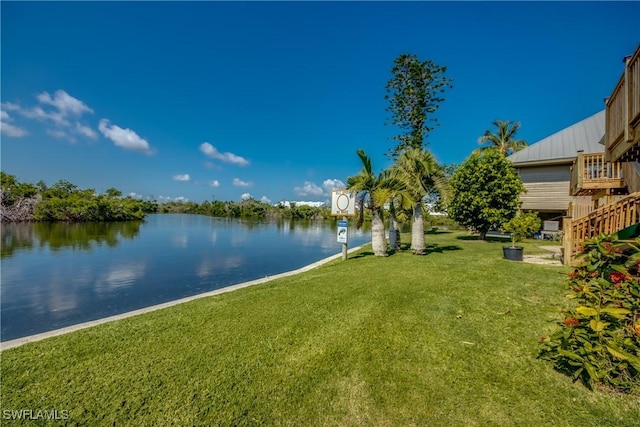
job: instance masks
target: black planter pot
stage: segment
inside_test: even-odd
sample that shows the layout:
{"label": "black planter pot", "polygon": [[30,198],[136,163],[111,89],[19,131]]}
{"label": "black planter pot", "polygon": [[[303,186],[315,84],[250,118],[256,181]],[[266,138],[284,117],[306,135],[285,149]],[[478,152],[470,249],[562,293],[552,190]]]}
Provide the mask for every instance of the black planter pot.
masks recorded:
{"label": "black planter pot", "polygon": [[503,254],[504,258],[508,260],[521,261],[523,260],[523,249],[525,248],[518,246],[503,246]]}

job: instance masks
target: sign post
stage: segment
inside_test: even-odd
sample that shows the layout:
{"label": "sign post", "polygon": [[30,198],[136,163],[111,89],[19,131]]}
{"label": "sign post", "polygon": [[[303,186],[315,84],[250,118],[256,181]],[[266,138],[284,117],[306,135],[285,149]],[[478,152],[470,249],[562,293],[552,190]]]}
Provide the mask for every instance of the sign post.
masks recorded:
{"label": "sign post", "polygon": [[348,226],[347,217],[343,215],[343,219],[338,221],[337,238],[337,242],[342,244],[342,260],[347,260],[348,234]]}
{"label": "sign post", "polygon": [[342,220],[338,220],[337,242],[342,244],[342,259],[343,261],[347,259],[348,244],[348,226],[347,217],[355,215],[355,198],[353,193],[343,190],[332,190],[331,216],[342,216]]}

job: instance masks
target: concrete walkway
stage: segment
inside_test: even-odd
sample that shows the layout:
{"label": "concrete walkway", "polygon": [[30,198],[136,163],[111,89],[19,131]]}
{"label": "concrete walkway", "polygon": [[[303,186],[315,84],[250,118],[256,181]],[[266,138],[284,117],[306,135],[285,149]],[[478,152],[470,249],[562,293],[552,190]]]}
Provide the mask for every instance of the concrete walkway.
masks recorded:
{"label": "concrete walkway", "polygon": [[523,262],[531,263],[533,264],[548,265],[563,266],[560,260],[561,252],[561,246],[537,246],[541,249],[548,251],[549,253],[545,254],[529,255],[523,255]]}
{"label": "concrete walkway", "polygon": [[[24,337],[0,343],[0,351],[14,348],[29,343],[91,327],[110,322],[127,318],[173,306],[202,298],[221,294],[255,285],[264,283],[281,278],[290,276],[311,270],[330,261],[341,258],[342,252],[298,269],[271,276],[267,276],[263,278],[230,286],[223,288],[192,296],[132,311],[108,317],[78,324],[34,335]],[[362,248],[362,245],[348,250],[349,254]]]}

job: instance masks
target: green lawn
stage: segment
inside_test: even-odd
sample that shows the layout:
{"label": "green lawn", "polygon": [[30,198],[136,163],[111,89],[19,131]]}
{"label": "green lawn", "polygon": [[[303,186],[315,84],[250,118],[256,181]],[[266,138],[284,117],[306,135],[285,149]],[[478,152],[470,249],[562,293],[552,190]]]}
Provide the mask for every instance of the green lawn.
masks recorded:
{"label": "green lawn", "polygon": [[[539,337],[553,332],[563,300],[566,268],[503,261],[500,242],[478,242],[460,233],[428,234],[429,254],[420,258],[404,251],[385,258],[375,258],[366,248],[345,262],[338,260],[306,273],[34,343],[2,352],[2,411],[24,409],[69,411],[69,425],[280,425],[313,426],[333,425],[418,426],[640,426],[640,398],[589,390],[553,370],[549,363],[536,359]],[[524,253],[534,248],[530,241]]]}

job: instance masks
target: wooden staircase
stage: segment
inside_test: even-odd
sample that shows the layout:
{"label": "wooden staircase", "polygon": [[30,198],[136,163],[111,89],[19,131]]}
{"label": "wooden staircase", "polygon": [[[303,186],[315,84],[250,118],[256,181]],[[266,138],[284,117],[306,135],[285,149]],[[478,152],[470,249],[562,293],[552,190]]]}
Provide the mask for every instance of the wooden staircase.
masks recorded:
{"label": "wooden staircase", "polygon": [[571,265],[575,256],[579,251],[581,244],[584,240],[598,236],[602,233],[607,234],[611,234],[636,224],[640,222],[640,191],[631,194],[617,202],[606,205],[580,218],[565,217],[563,221],[563,243],[564,265]]}

